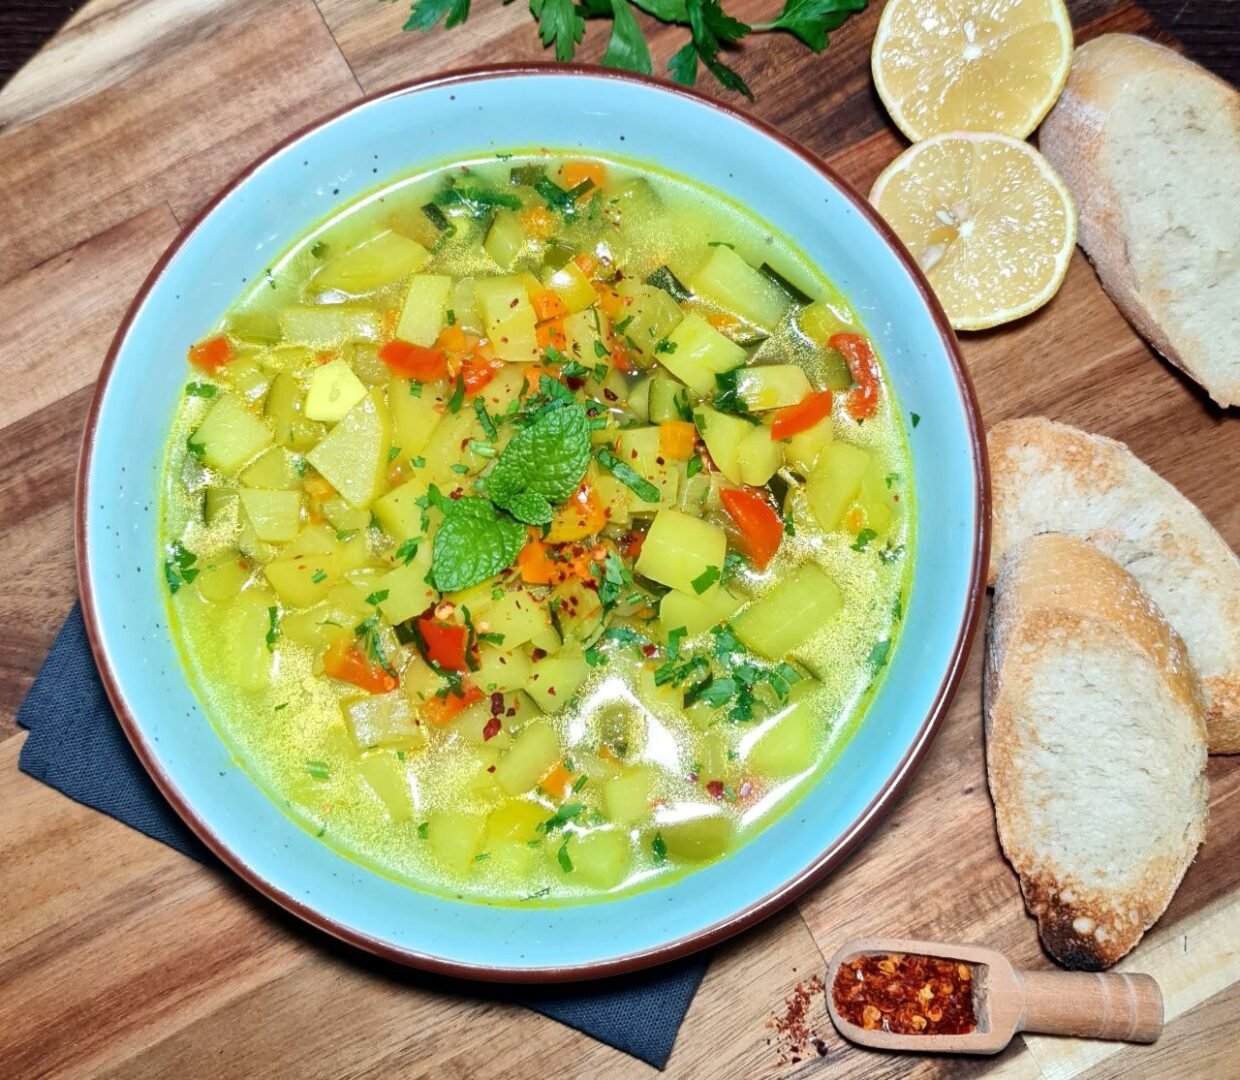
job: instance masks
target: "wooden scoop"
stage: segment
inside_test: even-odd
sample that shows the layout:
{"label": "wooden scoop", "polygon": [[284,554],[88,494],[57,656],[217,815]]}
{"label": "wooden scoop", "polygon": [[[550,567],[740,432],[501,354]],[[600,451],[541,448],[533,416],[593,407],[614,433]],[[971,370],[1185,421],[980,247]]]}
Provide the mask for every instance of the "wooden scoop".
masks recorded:
{"label": "wooden scoop", "polygon": [[[1163,1027],[1163,1004],[1160,989],[1152,977],[1142,974],[1019,971],[999,951],[983,947],[916,940],[882,939],[855,939],[842,946],[828,964],[826,996],[831,1019],[841,1035],[851,1041],[872,1048],[923,1052],[993,1054],[1002,1051],[1016,1033],[1024,1031],[1098,1039],[1148,1043],[1156,1041]],[[841,965],[862,955],[891,953],[916,954],[957,960],[973,966],[973,1002],[978,1024],[973,1032],[959,1035],[905,1035],[861,1027],[842,1018],[836,1007],[832,988]]]}

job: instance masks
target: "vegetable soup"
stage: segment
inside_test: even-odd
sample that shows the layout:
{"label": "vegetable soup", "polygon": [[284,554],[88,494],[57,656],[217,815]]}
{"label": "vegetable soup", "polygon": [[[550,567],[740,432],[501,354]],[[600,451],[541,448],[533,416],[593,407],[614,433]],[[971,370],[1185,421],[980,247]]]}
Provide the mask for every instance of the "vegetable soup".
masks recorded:
{"label": "vegetable soup", "polygon": [[168,443],[161,543],[174,631],[206,712],[243,766],[308,829],[352,858],[417,887],[493,902],[577,901],[665,881],[749,842],[823,772],[858,720],[897,635],[914,541],[909,460],[898,411],[865,330],[843,296],[790,242],[714,192],[646,166],[544,153],[494,156],[400,180],[338,211],[247,286],[212,334],[190,347],[188,385]]}

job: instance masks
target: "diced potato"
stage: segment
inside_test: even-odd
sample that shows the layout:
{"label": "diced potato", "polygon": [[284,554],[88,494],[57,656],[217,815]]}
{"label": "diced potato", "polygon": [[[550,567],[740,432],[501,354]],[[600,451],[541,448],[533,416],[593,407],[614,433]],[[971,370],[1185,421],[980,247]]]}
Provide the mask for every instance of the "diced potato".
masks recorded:
{"label": "diced potato", "polygon": [[253,349],[247,349],[217,374],[226,381],[236,393],[251,403],[259,402],[267,392],[271,382],[271,376],[258,362],[256,358],[262,354]]}
{"label": "diced potato", "polygon": [[513,275],[479,280],[475,282],[474,291],[488,337],[496,356],[509,361],[526,362],[540,360],[542,352],[537,343],[535,314],[522,278]]}
{"label": "diced potato", "polygon": [[834,424],[831,416],[827,416],[812,427],[782,442],[784,462],[803,476],[808,476],[813,468],[823,447],[834,440]]}
{"label": "diced potato", "polygon": [[602,626],[604,612],[597,588],[590,589],[581,580],[574,578],[554,586],[550,595],[550,601],[562,640],[569,644],[583,645],[592,641],[598,634]]}
{"label": "diced potato", "polygon": [[828,348],[829,339],[835,334],[855,330],[848,318],[846,309],[834,305],[827,299],[816,301],[805,307],[796,317],[801,332],[814,343],[824,349]]}
{"label": "diced potato", "polygon": [[296,537],[300,527],[302,496],[300,491],[281,491],[243,488],[240,492],[241,504],[259,540],[275,543],[286,542]]}
{"label": "diced potato", "polygon": [[708,406],[700,406],[694,410],[694,420],[699,431],[715,464],[727,479],[736,484],[743,483],[740,466],[740,450],[742,442],[749,437],[754,425],[736,416],[718,411]]}
{"label": "diced potato", "polygon": [[335,359],[315,369],[310,379],[303,410],[306,417],[311,420],[336,423],[343,419],[348,412],[366,396],[367,389],[345,360]]}
{"label": "diced potato", "polygon": [[779,778],[800,772],[810,767],[814,758],[814,714],[808,700],[810,690],[814,684],[807,682],[794,685],[788,704],[780,713],[762,723],[761,727],[747,736],[742,748],[746,769],[758,775],[771,778]]}
{"label": "diced potato", "polygon": [[742,601],[732,594],[729,590],[718,585],[713,585],[700,596],[673,590],[662,598],[659,608],[659,621],[661,637],[665,640],[672,630],[683,627],[688,636],[693,636],[729,619],[741,605]]}
{"label": "diced potato", "polygon": [[335,555],[295,555],[272,560],[264,566],[263,573],[284,604],[290,607],[302,608],[311,606],[324,599],[337,579],[338,572],[337,561]]}
{"label": "diced potato", "polygon": [[199,571],[194,583],[203,598],[216,603],[228,601],[239,595],[250,575],[250,567],[238,550],[227,550],[197,564]]}
{"label": "diced potato", "polygon": [[265,414],[274,431],[276,440],[279,444],[295,450],[306,450],[315,445],[326,433],[326,425],[310,420],[303,413],[304,394],[297,377],[289,371],[282,371],[274,379],[265,403]]}
{"label": "diced potato", "polygon": [[[401,456],[408,459],[421,455],[433,436],[441,418],[443,406],[450,396],[445,384],[441,382],[411,384],[410,380],[394,379],[389,384],[387,401],[393,425],[393,445],[400,448]],[[416,396],[412,391],[412,386],[418,388]]]}
{"label": "diced potato", "polygon": [[898,506],[893,497],[894,493],[888,485],[880,459],[872,457],[862,479],[858,500],[865,517],[865,526],[882,536],[889,529]]}
{"label": "diced potato", "polygon": [[548,271],[544,276],[544,284],[558,296],[571,314],[578,313],[595,304],[597,296],[590,281],[577,264],[570,260],[562,266]]}
{"label": "diced potato", "polygon": [[400,564],[375,578],[372,585],[376,593],[385,591],[389,594],[381,603],[382,610],[387,619],[394,624],[406,621],[424,611],[438,599],[438,593],[428,582],[433,546],[428,542],[420,545],[413,559],[406,564]]}
{"label": "diced potato", "polygon": [[606,511],[609,523],[616,525],[628,525],[631,519],[633,503],[637,502],[644,509],[658,505],[638,501],[636,494],[621,481],[605,470],[595,472],[592,464],[588,478],[592,488]]}
{"label": "diced potato", "polygon": [[381,318],[379,312],[372,308],[353,304],[325,304],[310,306],[289,306],[282,309],[279,315],[283,336],[286,341],[315,346],[331,346],[354,340],[378,341],[381,335]]}
{"label": "diced potato", "polygon": [[[724,853],[731,844],[735,831],[734,822],[720,808],[703,806],[678,807],[660,813],[656,818],[656,825],[671,858],[698,862],[714,858]],[[691,817],[686,811],[692,811]]]}
{"label": "diced potato", "polygon": [[489,872],[495,876],[495,880],[508,881],[529,881],[536,871],[536,863],[540,856],[539,852],[526,841],[495,841],[485,840],[488,856],[485,865]]}
{"label": "diced potato", "polygon": [[204,518],[206,526],[214,526],[226,521],[230,526],[237,523],[240,502],[237,489],[211,485],[207,489],[204,496]]}
{"label": "diced potato", "polygon": [[525,844],[540,838],[539,826],[551,816],[545,807],[525,799],[514,799],[507,800],[491,812],[487,820],[485,837],[488,847],[502,843],[514,843]]}
{"label": "diced potato", "polygon": [[424,535],[423,520],[426,510],[418,501],[427,499],[428,483],[416,474],[414,477],[388,492],[373,503],[371,510],[382,529],[398,543]]}
{"label": "diced potato", "polygon": [[616,332],[627,341],[640,357],[648,359],[655,357],[657,343],[669,338],[685,316],[674,299],[663,290],[631,278],[624,278],[616,288],[616,292],[624,301],[624,306],[616,318]]}
{"label": "diced potato", "polygon": [[589,673],[590,667],[582,656],[572,654],[545,657],[533,664],[527,687],[528,693],[544,712],[553,713],[563,709]]}
{"label": "diced potato", "polygon": [[603,803],[606,816],[615,824],[626,827],[642,823],[650,818],[653,812],[651,800],[654,793],[655,773],[651,765],[639,764],[625,768],[618,776],[605,782],[603,789]]}
{"label": "diced potato", "polygon": [[415,708],[406,695],[397,690],[382,694],[370,694],[347,702],[344,707],[346,722],[354,742],[360,751],[376,748],[413,749],[425,745],[427,738]]}
{"label": "diced potato", "polygon": [[870,464],[871,456],[866,450],[845,442],[833,441],[823,446],[814,467],[807,480],[805,491],[810,508],[822,529],[828,533],[838,528],[848,507],[857,497],[864,476]]}
{"label": "diced potato", "polygon": [[467,475],[475,475],[494,460],[475,453],[466,446],[472,440],[485,441],[485,434],[476,414],[472,408],[462,408],[457,414],[445,413],[435,431],[435,437],[424,449],[425,466],[421,471],[428,483],[433,482],[449,490],[461,483],[462,475],[455,466],[464,466]]}
{"label": "diced potato", "polygon": [[549,630],[553,630],[547,605],[538,601],[529,593],[523,590],[512,590],[505,593],[487,613],[487,620],[492,632],[504,635],[504,649],[514,649],[529,642]]}
{"label": "diced potato", "polygon": [[421,269],[430,259],[430,253],[422,244],[391,231],[380,234],[327,261],[311,280],[310,287],[322,290],[333,289],[354,294],[362,294],[374,291]]}
{"label": "diced potato", "polygon": [[239,478],[242,485],[249,488],[276,490],[296,490],[302,487],[302,477],[299,470],[300,458],[281,447],[272,447],[265,452],[250,465],[242,471]]}
{"label": "diced potato", "polygon": [[655,354],[660,363],[673,375],[690,387],[701,398],[713,393],[716,387],[715,375],[738,367],[746,362],[746,354],[743,348],[730,340],[696,313],[690,313],[667,336],[668,346]]}
{"label": "diced potato", "polygon": [[506,271],[510,269],[526,243],[526,237],[519,215],[512,210],[502,209],[496,213],[483,245],[484,249],[500,268]]}
{"label": "diced potato", "polygon": [[333,528],[340,532],[356,532],[365,530],[370,524],[370,513],[365,510],[351,507],[344,499],[338,497],[329,499],[322,504],[322,512]]}
{"label": "diced potato", "polygon": [[316,446],[307,455],[307,459],[354,508],[367,508],[380,493],[385,479],[391,436],[391,422],[380,391],[372,391]]}
{"label": "diced potato", "polygon": [[733,377],[737,395],[751,411],[763,411],[790,406],[798,403],[813,392],[813,388],[803,369],[795,364],[776,364],[737,368]]}
{"label": "diced potato", "polygon": [[383,804],[391,820],[395,823],[408,822],[412,817],[412,803],[407,774],[397,758],[392,754],[380,753],[364,755],[358,762],[358,769],[363,779]]}
{"label": "diced potato", "polygon": [[403,305],[395,333],[398,339],[426,347],[433,345],[445,325],[447,307],[454,282],[450,276],[437,274],[416,274],[411,280]]}
{"label": "diced potato", "polygon": [[774,329],[790,305],[789,297],[770,278],[751,266],[731,248],[720,245],[710,249],[710,253],[688,283],[695,294],[711,301],[723,308],[768,331]]}
{"label": "diced potato", "polygon": [[533,789],[543,777],[560,760],[561,750],[559,738],[553,726],[547,720],[535,720],[520,731],[511,747],[498,763],[494,776],[500,787],[509,795],[519,795]]}
{"label": "diced potato", "polygon": [[512,735],[503,712],[498,716],[499,722],[498,730],[491,728],[488,736],[488,729],[493,719],[489,694],[483,700],[465,709],[451,721],[450,730],[474,745],[487,746],[497,750],[505,750],[511,745]]}
{"label": "diced potato", "polygon": [[568,316],[564,321],[565,348],[570,358],[590,367],[610,355],[610,349],[607,344],[608,319],[596,309],[592,307]]}
{"label": "diced potato", "polygon": [[235,395],[223,394],[213,404],[200,425],[190,438],[191,442],[202,447],[202,457],[205,464],[228,474],[234,473],[273,441],[272,430]]}
{"label": "diced potato", "polygon": [[[444,600],[458,607],[467,607],[476,625],[483,620],[487,611],[498,601],[494,593],[498,590],[502,595],[504,577],[496,576],[464,589],[444,594]],[[478,626],[480,630],[489,629],[489,627]]]}
{"label": "diced potato", "polygon": [[807,562],[782,579],[769,591],[742,611],[732,622],[737,637],[750,649],[773,660],[783,660],[788,654],[818,633],[843,607],[843,598],[836,584],[817,566]]}
{"label": "diced potato", "polygon": [[270,610],[277,606],[275,596],[259,590],[245,590],[227,611],[220,625],[219,644],[223,659],[222,670],[228,682],[243,689],[258,690],[267,687],[271,681],[272,651],[268,648],[266,637],[270,627]]}
{"label": "diced potato", "polygon": [[619,884],[627,875],[631,854],[631,847],[627,834],[613,829],[596,829],[584,834],[574,833],[568,838],[566,852],[572,870],[568,872],[559,860],[557,846],[553,857],[560,872],[570,879],[601,889],[610,889]]}
{"label": "diced potato", "polygon": [[229,334],[242,341],[258,344],[272,344],[280,341],[281,331],[278,319],[271,312],[257,309],[237,311],[229,316],[227,324]]}
{"label": "diced potato", "polygon": [[770,428],[764,425],[752,426],[739,446],[738,467],[742,483],[753,486],[764,486],[783,463],[783,448],[781,443],[772,439]]}
{"label": "diced potato", "polygon": [[660,449],[660,434],[657,425],[624,430],[619,434],[615,453],[618,459],[631,467],[659,490],[660,497],[657,503],[648,503],[636,493],[630,491],[629,507],[631,512],[652,512],[658,508],[674,506],[677,500],[679,489],[680,470],[664,458]]}
{"label": "diced potato", "polygon": [[455,321],[454,325],[459,326],[464,332],[480,336],[484,335],[485,329],[477,305],[474,287],[474,278],[466,277],[456,282],[451,299],[451,308]]}
{"label": "diced potato", "polygon": [[463,875],[470,870],[479,851],[486,823],[484,815],[449,811],[438,811],[428,816],[427,840],[430,850],[447,868],[459,875]]}
{"label": "diced potato", "polygon": [[429,699],[446,690],[448,685],[447,681],[416,655],[407,665],[401,675],[401,691],[417,706],[424,704]]}
{"label": "diced potato", "polygon": [[[712,569],[721,572],[726,552],[726,535],[722,529],[698,518],[670,509],[662,509],[654,518],[635,566],[637,572],[650,579],[692,596],[700,595],[692,582],[699,581]],[[702,592],[709,586],[708,582],[701,586]]]}

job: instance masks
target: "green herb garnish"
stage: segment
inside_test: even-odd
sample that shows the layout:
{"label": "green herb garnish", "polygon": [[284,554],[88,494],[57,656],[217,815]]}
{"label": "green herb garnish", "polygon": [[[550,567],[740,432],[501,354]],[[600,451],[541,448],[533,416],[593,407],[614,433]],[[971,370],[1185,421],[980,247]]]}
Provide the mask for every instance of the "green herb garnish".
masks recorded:
{"label": "green herb garnish", "polygon": [[707,566],[703,572],[692,580],[691,584],[696,594],[701,595],[706,591],[721,578],[721,567],[713,566]]}
{"label": "green herb garnish", "polygon": [[197,382],[186,385],[185,394],[188,396],[200,397],[205,399],[214,398],[218,393],[218,386],[206,383]]}
{"label": "green herb garnish", "polygon": [[875,530],[868,528],[864,528],[859,531],[853,544],[850,546],[852,550],[860,552],[867,550],[868,546],[878,535]]}
{"label": "green herb garnish", "polygon": [[589,425],[584,409],[578,404],[565,404],[546,409],[514,436],[497,459],[494,467],[484,482],[485,493],[499,506],[507,510],[520,521],[530,524],[546,524],[551,521],[555,506],[567,499],[576,491],[586,471],[590,456]]}
{"label": "green herb garnish", "polygon": [[185,548],[181,541],[176,540],[169,545],[164,567],[165,578],[171,593],[175,594],[183,584],[189,584],[197,577],[200,571],[194,565],[197,561],[197,555]]}
{"label": "green herb garnish", "polygon": [[397,548],[394,554],[395,559],[401,561],[403,565],[408,565],[416,555],[421,539],[420,537],[406,539]]}
{"label": "green herb garnish", "polygon": [[330,779],[330,767],[326,762],[317,760],[309,760],[305,763],[308,774],[316,780],[323,781]]}
{"label": "green herb garnish", "polygon": [[604,448],[598,451],[596,456],[599,463],[646,502],[656,503],[661,499],[659,489],[630,466],[617,457],[611,450]]}
{"label": "green herb garnish", "polygon": [[266,644],[269,651],[274,651],[275,646],[280,636],[279,619],[279,612],[277,606],[272,606],[268,608],[268,614],[269,626],[265,636]]}
{"label": "green herb garnish", "polygon": [[444,521],[435,537],[432,553],[431,575],[437,588],[442,592],[456,592],[494,576],[514,562],[526,539],[525,528],[511,517],[498,511],[487,499],[471,496],[455,500],[443,500]]}

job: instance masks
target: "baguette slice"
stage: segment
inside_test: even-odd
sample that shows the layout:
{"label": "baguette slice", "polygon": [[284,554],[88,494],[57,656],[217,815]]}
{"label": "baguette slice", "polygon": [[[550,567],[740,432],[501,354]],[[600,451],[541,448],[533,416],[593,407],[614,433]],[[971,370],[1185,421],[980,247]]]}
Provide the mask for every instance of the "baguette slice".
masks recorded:
{"label": "baguette slice", "polygon": [[1105,288],[1138,331],[1160,352],[1201,384],[1221,406],[1240,403],[1240,93],[1201,67],[1158,44],[1130,35],[1109,33],[1077,48],[1065,91],[1039,131],[1039,147],[1069,187],[1079,209],[1079,243],[1093,263]]}
{"label": "baguette slice", "polygon": [[1193,504],[1131,453],[1123,444],[1042,418],[1002,421],[987,433],[992,470],[993,522],[990,579],[993,584],[999,564],[1009,549],[1027,537],[1048,531],[1085,538],[1133,574],[1183,640],[1205,687],[1211,753],[1240,753],[1240,560]]}
{"label": "baguette slice", "polygon": [[1027,908],[1036,917],[1045,949],[1065,967],[1094,970],[1110,966],[1131,950],[1166,908],[1204,837],[1207,806],[1204,706],[1200,685],[1182,642],[1133,577],[1085,541],[1049,533],[1027,540],[1004,557],[992,609],[985,680],[988,777],[1003,851],[1019,875]]}

